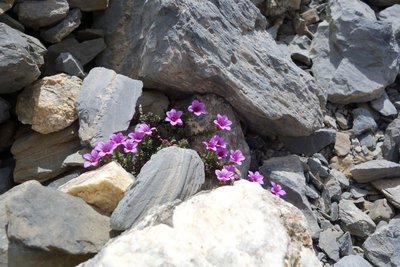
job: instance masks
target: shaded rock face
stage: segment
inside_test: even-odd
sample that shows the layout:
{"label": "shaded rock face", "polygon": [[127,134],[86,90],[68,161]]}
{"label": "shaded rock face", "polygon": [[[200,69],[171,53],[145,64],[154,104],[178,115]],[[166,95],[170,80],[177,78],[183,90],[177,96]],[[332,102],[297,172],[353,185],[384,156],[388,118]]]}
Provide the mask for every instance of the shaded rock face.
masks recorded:
{"label": "shaded rock face", "polygon": [[0,94],[16,92],[37,79],[41,73],[39,69],[44,62],[43,59],[46,49],[36,38],[26,35],[14,29],[3,23],[0,23]]}
{"label": "shaded rock face", "polygon": [[140,173],[137,177],[135,184],[126,192],[124,198],[121,200],[111,216],[111,225],[114,230],[126,230],[143,218],[147,211],[155,206],[164,204],[179,199],[183,200],[196,193],[205,181],[204,164],[198,155],[194,150],[184,149],[176,147],[169,147],[159,151],[158,153],[152,156],[150,160],[142,168]]}
{"label": "shaded rock face", "polygon": [[[291,266],[317,267],[321,266],[311,249],[312,242],[306,226],[306,221],[300,212],[295,208],[264,190],[257,184],[244,181],[239,181],[233,186],[222,187],[208,193],[200,194],[177,206],[167,220],[160,220],[160,224],[139,229],[133,229],[110,242],[94,259],[80,265],[81,267],[102,266],[150,266],[166,264],[173,266],[265,266],[265,264],[276,267]],[[171,214],[170,209],[162,209],[166,214]],[[158,213],[150,217],[162,217]],[[147,216],[144,220],[155,221]]]}
{"label": "shaded rock face", "polygon": [[11,153],[13,154],[16,164],[14,171],[14,181],[20,183],[34,179],[40,181],[44,181],[55,177],[69,168],[63,166],[63,162],[67,156],[79,150],[80,144],[78,137],[78,128],[76,124],[74,124],[59,132],[44,135],[37,133],[30,133],[17,139],[11,148]]}
{"label": "shaded rock face", "polygon": [[385,134],[385,136],[382,148],[382,153],[384,158],[390,161],[399,162],[400,160],[400,118],[397,118],[390,123],[386,129]]}
{"label": "shaded rock face", "polygon": [[384,88],[395,80],[398,70],[398,56],[399,50],[394,36],[392,27],[390,23],[377,21],[374,11],[367,5],[358,0],[335,0],[329,2],[328,15],[328,22],[320,23],[315,37],[312,43],[311,56],[314,63],[312,69],[317,82],[328,91],[328,98],[329,102],[344,104],[369,101],[377,98],[384,92]]}
{"label": "shaded rock face", "polygon": [[86,259],[99,251],[109,239],[109,218],[99,214],[90,207],[83,201],[79,199],[49,188],[41,186],[37,181],[30,181],[14,188],[0,197],[0,263],[4,266],[72,266]]}
{"label": "shaded rock face", "polygon": [[40,133],[45,134],[61,130],[71,125],[77,118],[75,103],[82,81],[78,78],[74,76],[70,76],[63,74],[53,76],[49,76],[37,81],[33,85],[26,88],[19,94],[16,108],[16,112],[19,120],[23,123],[32,125],[32,129]]}
{"label": "shaded rock face", "polygon": [[[108,48],[98,60],[100,65],[113,69],[119,73],[142,80],[146,88],[169,89],[191,93],[214,93],[224,97],[245,120],[249,123],[250,127],[265,135],[274,134],[289,136],[309,135],[322,124],[322,115],[320,106],[324,105],[325,97],[310,75],[301,70],[285,57],[270,35],[265,31],[266,21],[257,8],[248,0],[237,2],[225,0],[201,1],[197,0],[171,1],[163,0],[139,1],[126,0],[112,2],[104,15],[98,18],[96,25],[105,29]],[[129,13],[129,19],[122,14]]]}
{"label": "shaded rock face", "polygon": [[383,179],[372,182],[373,186],[382,192],[390,203],[398,209],[400,209],[400,174],[396,177],[398,178],[390,179]]}
{"label": "shaded rock face", "polygon": [[373,181],[385,178],[394,178],[400,176],[400,164],[385,160],[372,160],[367,162],[359,164],[355,166],[351,169],[351,174],[355,180],[359,183],[364,183]]}
{"label": "shaded rock face", "polygon": [[76,101],[77,111],[80,125],[79,134],[81,141],[94,147],[100,141],[106,141],[112,133],[127,130],[135,112],[136,103],[142,92],[143,85],[141,81],[131,79],[125,76],[118,74],[111,70],[97,67],[92,69],[84,80],[80,92]]}

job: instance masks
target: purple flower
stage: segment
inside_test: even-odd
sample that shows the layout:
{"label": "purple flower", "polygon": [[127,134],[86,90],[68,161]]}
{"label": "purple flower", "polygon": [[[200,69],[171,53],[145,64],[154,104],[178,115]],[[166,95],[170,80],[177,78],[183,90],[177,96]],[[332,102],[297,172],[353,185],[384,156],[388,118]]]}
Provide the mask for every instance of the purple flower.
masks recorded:
{"label": "purple flower", "polygon": [[260,185],[264,184],[263,179],[265,178],[257,171],[253,173],[254,172],[249,171],[248,174],[248,180],[252,182],[256,182],[260,184]]}
{"label": "purple flower", "polygon": [[124,152],[127,153],[136,153],[137,151],[137,149],[138,143],[131,139],[126,140],[123,144],[124,146]]}
{"label": "purple flower", "polygon": [[210,142],[204,142],[202,143],[206,146],[206,150],[215,151],[217,151],[217,148],[226,148],[227,145],[223,137],[217,136],[219,135],[215,135],[208,141]]}
{"label": "purple flower", "polygon": [[217,150],[216,143],[217,145],[217,141],[211,139],[209,142],[201,142],[205,145],[206,149],[207,150],[211,151],[215,151]]}
{"label": "purple flower", "polygon": [[126,139],[126,138],[122,133],[118,133],[116,134],[112,134],[109,140],[110,141],[114,142],[115,143],[115,147],[114,149],[124,142]]}
{"label": "purple flower", "polygon": [[216,125],[219,131],[220,130],[225,130],[223,129],[230,131],[231,129],[230,125],[232,125],[232,123],[228,118],[226,115],[223,115],[217,114],[217,119],[213,121]]}
{"label": "purple flower", "polygon": [[221,159],[226,157],[228,153],[228,150],[226,148],[218,147],[216,151],[217,158],[220,160]]}
{"label": "purple flower", "polygon": [[223,169],[227,169],[225,170],[235,173],[236,171],[235,172],[235,167],[232,165],[227,165],[223,166]]}
{"label": "purple flower", "polygon": [[174,126],[176,125],[180,126],[183,125],[183,122],[180,117],[181,117],[183,113],[182,111],[178,111],[174,109],[169,110],[171,111],[166,112],[167,118],[165,120],[169,122],[170,122],[170,124]]}
{"label": "purple flower", "polygon": [[105,143],[103,142],[99,142],[95,148],[95,150],[99,151],[99,155],[102,157],[106,156],[107,155],[112,155],[115,148],[115,143],[113,141],[109,141]]}
{"label": "purple flower", "polygon": [[140,133],[144,133],[145,136],[147,136],[151,135],[153,130],[155,130],[155,127],[151,128],[150,125],[146,124],[147,123],[143,123],[139,125],[136,131]]}
{"label": "purple flower", "polygon": [[129,138],[138,143],[140,143],[144,137],[145,135],[145,133],[144,132],[134,131],[136,132],[129,133],[128,136]]}
{"label": "purple flower", "polygon": [[217,178],[221,183],[225,183],[230,180],[233,180],[234,178],[234,173],[230,171],[226,170],[228,169],[223,168],[222,170],[216,170],[215,173],[217,177]]}
{"label": "purple flower", "polygon": [[83,158],[87,160],[84,163],[84,168],[87,168],[91,166],[97,166],[101,158],[97,150],[93,149],[91,152],[83,155]]}
{"label": "purple flower", "polygon": [[206,114],[205,108],[205,104],[197,100],[194,100],[190,106],[188,107],[188,111],[195,114],[196,116],[200,116],[202,114]]}
{"label": "purple flower", "polygon": [[237,150],[231,150],[230,153],[230,162],[236,164],[241,165],[243,160],[245,160],[245,158],[241,151],[239,149]]}
{"label": "purple flower", "polygon": [[284,191],[280,185],[276,183],[272,182],[271,183],[272,187],[271,188],[271,192],[278,197],[280,197],[286,195],[286,191]]}

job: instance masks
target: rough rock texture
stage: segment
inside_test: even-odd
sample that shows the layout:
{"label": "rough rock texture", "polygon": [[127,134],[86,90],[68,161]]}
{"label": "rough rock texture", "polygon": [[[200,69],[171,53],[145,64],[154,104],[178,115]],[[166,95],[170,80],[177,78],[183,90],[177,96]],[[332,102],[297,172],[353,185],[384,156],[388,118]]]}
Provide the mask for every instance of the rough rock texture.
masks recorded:
{"label": "rough rock texture", "polygon": [[[310,75],[301,70],[283,54],[272,38],[265,30],[267,23],[257,8],[248,0],[239,1],[219,0],[208,1],[192,0],[164,0],[136,1],[124,0],[111,2],[104,14],[98,18],[96,25],[105,29],[108,48],[100,57],[99,64],[112,69],[119,73],[142,80],[146,88],[171,89],[183,92],[214,93],[225,98],[239,114],[245,118],[251,127],[261,134],[276,134],[288,136],[301,136],[308,135],[322,125],[322,115],[320,107],[324,105],[325,97]],[[122,16],[125,12],[129,12],[129,17]]]}
{"label": "rough rock texture", "polygon": [[360,107],[356,109],[352,110],[353,118],[353,125],[352,130],[356,136],[364,133],[372,132],[374,132],[377,130],[378,126],[374,119],[373,115],[372,114],[368,109]]}
{"label": "rough rock texture", "polygon": [[391,116],[396,115],[399,113],[398,112],[393,104],[388,97],[388,96],[385,91],[381,96],[381,97],[371,102],[371,106],[382,115],[385,116]]}
{"label": "rough rock texture", "polygon": [[395,214],[393,209],[388,202],[387,199],[377,199],[373,204],[373,206],[370,210],[368,215],[369,215],[372,220],[376,223],[383,220],[385,221],[389,221],[394,215]]}
{"label": "rough rock texture", "polygon": [[364,242],[363,247],[366,258],[370,260],[375,266],[388,266],[393,267],[400,266],[400,244],[399,240],[400,226],[400,216],[397,216],[390,221],[387,225],[379,229],[374,233]]}
{"label": "rough rock texture", "polygon": [[72,9],[68,14],[61,22],[54,26],[48,29],[44,30],[41,31],[41,37],[45,40],[49,42],[54,43],[59,42],[66,37],[75,29],[80,26],[81,20],[81,11],[78,9]]}
{"label": "rough rock texture", "polygon": [[384,88],[393,82],[398,72],[398,49],[390,23],[377,21],[374,11],[367,5],[358,0],[334,0],[329,2],[328,15],[328,22],[320,23],[315,37],[312,42],[311,55],[314,64],[312,70],[317,81],[328,93],[328,100],[334,103],[346,104],[357,102],[364,102],[376,99],[384,92]]}
{"label": "rough rock texture", "polygon": [[387,126],[385,133],[385,135],[382,147],[382,154],[384,158],[390,161],[399,162],[400,160],[400,118],[398,118],[394,120]]}
{"label": "rough rock texture", "polygon": [[0,5],[0,15],[1,15],[12,7],[14,3],[14,0],[1,0]]}
{"label": "rough rock texture", "polygon": [[370,235],[375,231],[376,225],[369,216],[356,207],[354,203],[350,200],[342,199],[339,203],[339,216],[341,224],[342,230],[349,231],[352,235],[357,236],[362,238],[366,238]]}
{"label": "rough rock texture", "polygon": [[37,79],[41,73],[39,69],[44,62],[43,57],[47,49],[35,38],[22,33],[14,29],[3,23],[0,23],[0,94],[11,93],[19,90]]}
{"label": "rough rock texture", "polygon": [[60,53],[60,55],[56,58],[55,63],[55,69],[58,71],[63,72],[67,74],[76,76],[83,79],[85,75],[82,64],[70,53],[68,52],[63,52],[65,53]]}
{"label": "rough rock texture", "polygon": [[14,181],[20,183],[34,179],[40,181],[44,181],[55,177],[67,169],[62,164],[65,158],[79,149],[80,145],[78,137],[78,128],[76,124],[74,124],[61,131],[45,135],[37,133],[30,133],[21,137],[16,140],[11,148],[11,152],[16,160],[16,165],[14,171]]}
{"label": "rough rock texture", "polygon": [[37,0],[33,1],[23,1],[17,4],[15,9],[18,16],[18,19],[24,26],[36,29],[41,28],[39,27],[49,26],[61,20],[66,17],[69,9],[69,6],[67,0]]}
{"label": "rough rock texture", "polygon": [[344,257],[334,265],[334,267],[373,267],[369,262],[359,255],[350,255]]}
{"label": "rough rock texture", "polygon": [[312,210],[309,202],[305,194],[306,188],[306,181],[302,164],[298,156],[290,155],[292,156],[272,158],[264,162],[265,163],[260,167],[260,171],[265,178],[264,184],[265,188],[270,186],[270,181],[279,183],[288,194],[283,198],[301,210],[306,217],[310,231],[313,237],[317,235],[320,229],[318,225],[317,220]]}
{"label": "rough rock texture", "polygon": [[351,143],[349,135],[346,133],[341,132],[337,132],[336,135],[336,137],[334,149],[336,155],[341,156],[346,156],[350,151],[351,147]]}
{"label": "rough rock texture", "polygon": [[359,164],[355,166],[351,169],[351,174],[354,180],[360,183],[364,183],[373,181],[385,178],[394,178],[400,176],[400,164],[385,160],[374,160]]}
{"label": "rough rock texture", "polygon": [[111,224],[113,229],[118,230],[124,230],[128,229],[142,218],[149,209],[155,206],[160,205],[179,199],[183,200],[196,193],[205,181],[204,164],[198,155],[194,150],[184,149],[176,147],[168,147],[157,152],[142,168],[140,173],[137,177],[135,184],[126,192],[124,198],[121,200],[111,216]]}
{"label": "rough rock texture", "polygon": [[[110,242],[95,258],[79,266],[82,267],[107,266],[111,267],[168,265],[175,266],[248,266],[272,266],[276,267],[291,266],[317,267],[321,266],[310,248],[312,242],[306,226],[306,221],[300,212],[291,205],[275,197],[257,184],[244,181],[239,181],[233,186],[222,187],[208,193],[200,194],[177,206],[170,217],[159,224],[141,229],[133,229]],[[152,221],[148,216],[145,220]]]}
{"label": "rough rock texture", "polygon": [[98,214],[81,199],[73,197],[50,188],[44,187],[35,181],[30,181],[14,188],[0,197],[0,263],[4,266],[72,266],[86,259],[100,250],[109,239],[109,218]]}
{"label": "rough rock texture", "polygon": [[19,121],[25,124],[31,124],[33,130],[43,134],[46,134],[58,131],[64,129],[69,126],[78,118],[76,112],[75,101],[78,95],[82,82],[78,77],[66,75],[67,74],[60,74],[53,76],[49,76],[37,81],[30,86],[25,88],[18,96],[16,111]]}
{"label": "rough rock texture", "polygon": [[111,162],[96,170],[84,173],[78,177],[73,179],[59,187],[58,190],[81,198],[88,203],[97,207],[101,210],[109,214],[113,211],[119,202],[123,197],[125,192],[134,180],[132,175],[128,173],[116,162]]}
{"label": "rough rock texture", "polygon": [[400,174],[399,172],[397,178],[391,179],[385,179],[374,181],[372,183],[374,187],[375,187],[382,192],[390,203],[398,209],[400,209]]}
{"label": "rough rock texture", "polygon": [[143,82],[131,79],[125,76],[118,74],[111,70],[103,68],[97,67],[92,69],[84,80],[83,84],[76,102],[78,116],[80,125],[79,134],[80,138],[83,143],[89,143],[94,147],[98,142],[107,140],[111,134],[120,131],[127,130],[135,112],[136,103],[142,92]]}
{"label": "rough rock texture", "polygon": [[109,2],[109,0],[67,0],[71,8],[72,7],[77,7],[81,10],[86,12],[91,11],[105,10],[108,6]]}

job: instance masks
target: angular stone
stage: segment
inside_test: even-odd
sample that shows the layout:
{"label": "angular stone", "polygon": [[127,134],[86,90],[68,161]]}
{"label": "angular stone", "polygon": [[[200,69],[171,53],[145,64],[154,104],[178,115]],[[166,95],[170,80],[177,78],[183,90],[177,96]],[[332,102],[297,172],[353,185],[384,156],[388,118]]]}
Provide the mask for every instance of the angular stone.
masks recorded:
{"label": "angular stone", "polygon": [[[349,232],[347,232],[343,234],[338,240],[340,256],[343,257],[355,254],[353,248],[353,244],[351,236]],[[353,267],[358,267],[356,266],[355,266]]]}
{"label": "angular stone", "polygon": [[339,245],[337,241],[341,234],[335,230],[331,229],[328,229],[320,233],[318,246],[326,253],[328,257],[335,261],[337,261],[340,259],[339,254]]}
{"label": "angular stone", "polygon": [[0,97],[0,124],[4,122],[10,118],[10,113],[9,111],[11,106],[7,101]]}
{"label": "angular stone", "polygon": [[336,138],[336,131],[332,129],[321,129],[316,131],[312,135],[304,137],[286,137],[282,139],[286,148],[293,153],[298,154],[303,154],[307,156],[310,156],[318,152],[327,146],[334,143]]}
{"label": "angular stone", "polygon": [[104,10],[108,7],[109,1],[110,0],[67,0],[71,8],[72,7],[77,7],[81,10],[86,12],[93,11]]}
{"label": "angular stone", "polygon": [[376,141],[373,134],[370,132],[366,132],[368,133],[361,134],[358,138],[360,143],[360,147],[361,146],[363,150],[365,146],[367,148],[368,148],[372,150],[375,149],[376,145]]}
{"label": "angular stone", "polygon": [[399,253],[400,249],[399,235],[400,229],[400,216],[397,216],[390,221],[389,224],[379,229],[374,233],[365,241],[363,245],[364,253],[365,257],[376,266],[400,266],[400,257]]}
{"label": "angular stone", "polygon": [[308,226],[313,237],[317,236],[320,229],[318,225],[317,220],[312,210],[309,202],[305,195],[306,185],[306,179],[304,176],[304,172],[302,164],[298,156],[293,155],[285,157],[280,157],[272,158],[264,162],[264,164],[260,167],[260,171],[266,179],[264,182],[264,187],[269,188],[271,180],[273,182],[279,183],[287,193],[284,197],[284,199],[295,206],[302,211],[306,218],[308,223]]}
{"label": "angular stone", "polygon": [[369,216],[356,207],[352,201],[343,199],[339,203],[339,216],[341,224],[342,229],[351,233],[352,235],[360,237],[365,239],[375,231],[376,226]]}
{"label": "angular stone", "polygon": [[1,0],[0,3],[0,15],[1,15],[8,10],[11,9],[14,3],[14,0]]}
{"label": "angular stone", "polygon": [[132,175],[128,173],[116,162],[111,162],[96,170],[84,173],[78,177],[73,179],[59,187],[58,190],[83,199],[86,202],[95,206],[106,213],[110,215],[124,195],[125,192],[134,180]]}
{"label": "angular stone", "polygon": [[382,154],[384,158],[390,161],[396,162],[400,162],[400,118],[396,118],[398,119],[393,120],[387,127],[385,131],[385,135],[382,147]]}
{"label": "angular stone", "polygon": [[[320,23],[310,51],[313,62],[312,70],[319,85],[328,92],[328,98],[329,102],[344,104],[371,101],[381,96],[386,86],[393,83],[399,70],[397,59],[399,51],[390,23],[377,21],[374,11],[366,4],[358,0],[329,0],[327,22]],[[371,65],[371,61],[376,63]]]}
{"label": "angular stone", "polygon": [[165,213],[167,218],[160,220],[163,214],[157,214],[144,218],[150,222],[158,221],[157,225],[152,224],[143,228],[135,228],[118,237],[111,242],[93,259],[80,265],[80,267],[109,266],[109,267],[162,265],[167,263],[172,266],[260,266],[267,266],[282,267],[287,266],[322,267],[311,248],[312,241],[308,232],[305,219],[297,209],[264,190],[257,184],[244,181],[236,182],[234,186],[224,186],[210,192],[197,195],[176,207],[171,215],[170,207]]}
{"label": "angular stone", "polygon": [[361,107],[356,109],[355,108],[352,112],[353,116],[353,126],[352,131],[353,131],[355,135],[359,135],[363,133],[371,131],[371,132],[375,132],[376,131],[378,127],[376,122],[375,121],[373,115],[366,109]]}
{"label": "angular stone", "polygon": [[373,186],[382,192],[390,203],[398,209],[400,209],[400,175],[399,173],[398,178],[392,179],[385,179],[374,181],[372,182]]}
{"label": "angular stone", "polygon": [[373,101],[371,101],[371,106],[382,115],[385,116],[390,116],[397,115],[398,113],[396,108],[392,103],[388,97],[388,96],[385,91],[379,98]]}
{"label": "angular stone", "polygon": [[351,170],[351,174],[354,180],[355,180],[359,183],[365,183],[378,180],[385,178],[394,178],[400,176],[400,164],[385,160],[372,160],[354,166]]}
{"label": "angular stone", "polygon": [[373,267],[369,262],[359,255],[350,255],[345,257],[344,257],[334,265],[334,267]]}
{"label": "angular stone", "polygon": [[400,1],[398,0],[393,0],[399,2],[381,11],[378,16],[379,18],[379,20],[384,21],[391,22],[394,29],[396,35],[400,33],[400,18],[398,15],[400,11]]}
{"label": "angular stone", "polygon": [[26,26],[37,30],[38,28],[51,25],[61,20],[66,17],[69,9],[69,6],[67,0],[35,0],[33,1],[23,1],[17,4],[15,8],[16,14],[18,15],[18,19],[22,24]]}
{"label": "angular stone", "polygon": [[69,11],[67,16],[60,22],[54,26],[48,29],[42,30],[41,30],[40,34],[43,39],[49,42],[54,43],[60,42],[60,41],[66,37],[74,30],[79,27],[79,26],[81,22],[81,11],[78,9],[73,9]]}
{"label": "angular stone", "polygon": [[336,180],[340,183],[342,189],[348,189],[349,185],[349,181],[347,177],[341,172],[337,170],[331,168],[330,173],[334,178]]}
{"label": "angular stone", "polygon": [[47,49],[35,38],[22,33],[12,28],[5,24],[0,23],[0,58],[1,62],[0,67],[0,94],[16,92],[37,79],[41,73],[39,69],[44,62],[43,57]]}
{"label": "angular stone", "polygon": [[111,224],[113,229],[118,230],[124,230],[128,229],[141,220],[149,209],[155,206],[164,204],[179,199],[184,200],[197,192],[205,181],[204,165],[197,153],[193,150],[179,148],[173,146],[161,150],[151,157],[150,161],[145,164],[137,177],[135,185],[130,188],[125,194],[124,198],[121,200],[111,216]]}
{"label": "angular stone", "polygon": [[84,72],[82,64],[71,54],[68,52],[64,52],[66,53],[60,53],[60,55],[56,58],[55,63],[55,69],[58,71],[63,72],[70,75],[76,76],[83,79],[84,78],[86,74]]}
{"label": "angular stone", "polygon": [[46,77],[25,88],[18,96],[16,107],[16,112],[20,121],[25,124],[31,124],[33,130],[43,134],[46,134],[59,131],[69,126],[78,118],[76,112],[75,101],[78,95],[82,82],[78,77],[66,75],[67,74],[58,74],[58,75]]}
{"label": "angular stone", "polygon": [[141,105],[142,112],[145,114],[150,112],[161,117],[165,117],[165,113],[168,109],[170,102],[167,96],[163,93],[158,91],[153,91],[147,90],[142,93],[137,102],[137,106],[140,107]]}
{"label": "angular stone", "polygon": [[334,149],[336,155],[341,156],[346,156],[350,151],[351,147],[351,143],[349,135],[347,133],[337,132],[336,135],[336,137]]}
{"label": "angular stone", "polygon": [[67,128],[58,132],[45,135],[37,133],[30,133],[17,139],[11,148],[11,152],[16,160],[16,165],[14,171],[14,181],[20,183],[34,179],[42,182],[55,177],[68,169],[62,165],[67,156],[77,151],[80,147],[80,143],[78,137],[78,128],[75,123]]}
{"label": "angular stone", "polygon": [[1,212],[0,217],[0,223],[7,233],[3,241],[8,255],[8,266],[73,266],[97,253],[109,239],[110,233],[109,218],[99,214],[80,199],[73,197],[50,188],[44,187],[35,181],[30,181],[11,190],[4,195],[0,197]]}
{"label": "angular stone", "polygon": [[86,144],[90,143],[93,148],[99,141],[107,141],[111,134],[117,132],[127,130],[135,112],[136,103],[142,92],[143,82],[131,79],[106,68],[97,67],[92,69],[84,80],[76,102],[77,111],[80,125],[79,134],[81,141]]}
{"label": "angular stone", "polygon": [[388,203],[386,199],[379,199],[374,202],[374,203],[372,208],[369,213],[369,215],[374,222],[377,223],[380,221],[384,220],[385,221],[389,221],[394,215],[395,214],[393,209]]}
{"label": "angular stone", "polygon": [[[226,1],[165,0],[133,2],[129,0],[111,2],[109,8],[97,19],[95,26],[105,29],[108,48],[98,59],[99,65],[113,69],[117,72],[143,81],[146,88],[156,88],[162,90],[174,90],[187,93],[214,93],[224,97],[247,122],[252,129],[263,135],[304,136],[310,134],[322,125],[322,116],[321,107],[325,102],[324,94],[314,82],[313,78],[287,59],[270,35],[265,31],[267,22],[256,7],[248,0],[238,2]],[[119,15],[124,12],[130,12],[129,19]],[[269,127],[259,127],[266,124]]]}

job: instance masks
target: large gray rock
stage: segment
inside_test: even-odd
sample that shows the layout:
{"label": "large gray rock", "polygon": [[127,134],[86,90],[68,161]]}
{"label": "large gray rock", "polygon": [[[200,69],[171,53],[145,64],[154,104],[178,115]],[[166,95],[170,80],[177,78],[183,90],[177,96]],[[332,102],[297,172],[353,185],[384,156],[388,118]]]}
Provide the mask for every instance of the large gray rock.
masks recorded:
{"label": "large gray rock", "polygon": [[5,24],[0,23],[0,94],[16,92],[37,79],[41,73],[39,69],[44,62],[43,57],[47,49],[35,38],[22,33],[12,28]]}
{"label": "large gray rock", "polygon": [[[173,89],[178,91],[190,93],[215,93],[225,98],[232,106],[249,124],[251,128],[264,135],[277,134],[287,136],[301,136],[308,135],[321,126],[322,120],[321,106],[324,106],[325,98],[324,94],[315,83],[312,77],[299,68],[284,55],[273,39],[265,30],[267,23],[265,18],[249,0],[238,1],[222,0],[214,1],[186,0],[162,0],[138,1],[125,0],[111,2],[109,7],[97,21],[96,26],[105,29],[108,48],[99,58],[98,65],[113,69],[117,72],[138,79],[143,80],[145,87],[167,90]],[[130,12],[130,17],[123,16],[124,12]]]}
{"label": "large gray rock", "polygon": [[233,186],[224,186],[210,192],[197,195],[181,204],[171,211],[171,207],[165,207],[158,213],[147,216],[141,225],[125,233],[108,243],[104,249],[93,259],[80,265],[80,267],[89,267],[106,266],[111,267],[146,266],[252,266],[256,267],[267,266],[281,267],[288,266],[318,267],[322,266],[311,249],[312,243],[304,217],[296,208],[281,199],[277,198],[257,184],[242,180],[238,182]]}
{"label": "large gray rock", "polygon": [[373,116],[370,111],[364,108],[360,107],[360,108],[355,109],[352,111],[353,117],[353,126],[352,131],[353,131],[355,135],[359,135],[363,133],[370,132],[374,132],[376,131],[378,127],[376,122],[375,121]]}
{"label": "large gray rock", "polygon": [[400,226],[400,217],[398,216],[390,221],[387,225],[379,229],[374,233],[365,241],[363,245],[364,253],[367,259],[371,261],[375,266],[382,266],[395,267],[400,266],[400,244],[399,240]]}
{"label": "large gray rock", "polygon": [[391,122],[387,127],[385,131],[384,142],[383,140],[382,150],[382,154],[384,158],[390,161],[396,162],[400,162],[400,117]]}
{"label": "large gray rock", "polygon": [[[109,218],[96,212],[82,200],[68,195],[51,188],[44,187],[35,181],[31,181],[14,188],[0,197],[0,223],[1,227],[0,238],[0,263],[9,263],[3,266],[73,266],[97,253],[110,238],[110,229]],[[8,255],[2,255],[5,251]]]}
{"label": "large gray rock", "polygon": [[382,192],[390,203],[398,209],[400,209],[400,174],[399,172],[397,178],[391,179],[385,179],[374,181],[372,182],[373,186]]}
{"label": "large gray rock", "polygon": [[350,255],[344,257],[334,265],[334,267],[373,267],[369,262],[362,257],[358,255]]}
{"label": "large gray rock", "polygon": [[78,136],[78,126],[74,124],[65,129],[54,133],[44,135],[37,133],[29,133],[20,137],[16,140],[11,148],[11,153],[13,154],[16,164],[14,171],[14,181],[20,183],[34,179],[40,181],[48,180],[55,177],[68,169],[69,168],[62,164],[66,157],[80,149],[80,144]]}
{"label": "large gray rock", "polygon": [[284,199],[295,206],[303,212],[307,220],[310,231],[313,237],[317,236],[320,229],[318,225],[317,220],[312,210],[305,193],[306,189],[306,181],[302,164],[298,156],[290,155],[292,156],[272,158],[264,162],[261,168],[260,166],[260,171],[265,178],[264,185],[267,189],[269,187],[271,181],[280,184],[287,193],[284,197]]}
{"label": "large gray rock", "polygon": [[112,133],[127,130],[135,112],[136,103],[142,92],[143,82],[129,78],[123,75],[118,74],[111,70],[104,68],[97,67],[92,69],[84,80],[76,102],[77,111],[80,125],[79,134],[81,141],[86,144],[90,143],[93,148],[99,141],[106,141]]}
{"label": "large gray rock", "polygon": [[179,199],[184,200],[197,192],[205,181],[204,165],[201,159],[194,150],[184,149],[172,146],[161,150],[157,153],[142,167],[141,171],[137,177],[134,185],[129,189],[112,214],[111,219],[111,225],[114,230],[125,230],[130,228],[142,219],[148,210],[155,206],[164,204]]}
{"label": "large gray rock", "polygon": [[372,160],[353,166],[350,171],[353,178],[355,180],[359,183],[365,183],[385,178],[394,178],[400,176],[400,164],[385,160]]}
{"label": "large gray rock", "polygon": [[17,4],[15,8],[16,14],[18,15],[18,19],[24,26],[36,29],[41,28],[39,27],[49,26],[61,20],[66,17],[69,9],[69,6],[67,0],[34,0],[32,1],[23,1]]}
{"label": "large gray rock", "polygon": [[328,257],[335,261],[337,261],[340,259],[339,255],[340,247],[339,249],[339,244],[337,240],[340,236],[342,233],[333,229],[330,228],[326,230],[321,232],[319,238],[318,246],[326,253]]}
{"label": "large gray rock", "polygon": [[54,43],[59,42],[66,37],[74,30],[79,27],[79,26],[81,22],[81,11],[78,9],[72,9],[64,19],[60,22],[54,26],[48,29],[42,30],[40,34],[43,39],[49,42]]}
{"label": "large gray rock", "polygon": [[317,81],[328,93],[328,100],[335,103],[345,104],[357,102],[364,102],[376,99],[384,92],[385,87],[394,81],[399,70],[398,63],[398,56],[399,50],[390,23],[377,21],[373,10],[366,4],[358,0],[333,0],[329,2],[327,22],[320,23],[315,37],[312,42],[311,55],[313,62],[312,70]]}
{"label": "large gray rock", "polygon": [[360,237],[365,239],[375,231],[376,226],[370,217],[359,209],[357,207],[351,200],[342,199],[339,203],[339,216],[342,229],[351,233],[352,235]]}

